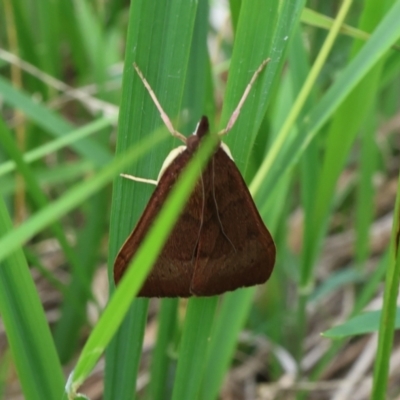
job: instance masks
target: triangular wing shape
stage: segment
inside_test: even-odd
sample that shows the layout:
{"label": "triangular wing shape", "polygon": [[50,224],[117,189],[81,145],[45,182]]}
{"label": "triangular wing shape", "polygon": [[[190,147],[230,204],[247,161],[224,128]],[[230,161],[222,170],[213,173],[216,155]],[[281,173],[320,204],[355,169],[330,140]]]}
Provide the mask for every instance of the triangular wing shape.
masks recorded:
{"label": "triangular wing shape", "polygon": [[[263,223],[245,183],[233,161],[220,146],[216,151],[196,185],[190,197],[154,266],[138,295],[144,297],[170,297],[209,296],[216,295],[239,288],[264,283],[269,277],[272,271],[275,259],[275,248],[273,239]],[[137,225],[118,253],[114,267],[114,280],[118,283],[161,208],[175,182],[208,130],[208,121],[204,116],[198,127],[197,134],[188,139],[186,148],[166,168]]]}
{"label": "triangular wing shape", "polygon": [[206,202],[204,220],[199,241],[194,274],[191,286],[192,294],[198,296],[208,296],[215,295],[240,288],[264,283],[269,277],[273,269],[275,258],[275,246],[272,238],[261,218],[245,183],[235,164],[220,146],[203,175]]}

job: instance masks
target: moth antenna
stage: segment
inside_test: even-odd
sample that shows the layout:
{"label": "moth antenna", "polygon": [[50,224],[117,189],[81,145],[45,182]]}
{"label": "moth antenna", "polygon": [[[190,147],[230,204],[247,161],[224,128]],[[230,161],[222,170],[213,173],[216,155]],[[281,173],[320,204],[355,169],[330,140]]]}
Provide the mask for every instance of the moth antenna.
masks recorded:
{"label": "moth antenna", "polygon": [[150,179],[136,177],[131,175],[121,173],[120,176],[125,178],[128,179],[138,182],[146,183],[155,185],[157,186],[159,181]]}
{"label": "moth antenna", "polygon": [[250,81],[246,87],[244,92],[236,108],[232,114],[225,128],[218,132],[218,136],[222,136],[226,134],[231,130],[235,123],[239,115],[243,105],[255,81],[264,68],[269,62],[271,59],[267,57],[261,64],[254,73]]}
{"label": "moth antenna", "polygon": [[174,128],[170,119],[166,113],[163,109],[154,92],[150,85],[139,68],[136,63],[133,63],[134,68],[139,76],[157,108],[164,123],[171,135],[177,138],[186,144],[186,137]]}

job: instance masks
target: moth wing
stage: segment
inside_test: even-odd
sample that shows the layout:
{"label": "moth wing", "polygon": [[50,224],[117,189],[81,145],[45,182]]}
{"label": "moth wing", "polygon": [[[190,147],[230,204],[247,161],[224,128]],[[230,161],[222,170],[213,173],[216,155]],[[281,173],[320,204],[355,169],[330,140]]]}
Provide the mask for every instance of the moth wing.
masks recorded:
{"label": "moth wing", "polygon": [[275,246],[271,236],[260,216],[245,182],[235,164],[221,147],[216,153],[206,172],[208,176],[203,175],[204,181],[209,183],[206,188],[206,209],[198,247],[195,269],[191,287],[192,294],[198,296],[207,296],[216,295],[242,287],[246,287],[264,283],[269,277],[273,269],[275,258]]}
{"label": "moth wing", "polygon": [[[191,297],[190,286],[193,273],[194,254],[200,231],[200,220],[202,207],[193,207],[194,203],[199,203],[198,196],[202,196],[201,188],[198,184],[191,195],[156,262],[137,296],[144,297]],[[133,231],[120,249],[114,264],[114,279],[116,284],[118,283],[154,221],[161,209],[165,200],[176,181],[180,173],[191,157],[187,149],[175,158],[165,170],[142,215]]]}

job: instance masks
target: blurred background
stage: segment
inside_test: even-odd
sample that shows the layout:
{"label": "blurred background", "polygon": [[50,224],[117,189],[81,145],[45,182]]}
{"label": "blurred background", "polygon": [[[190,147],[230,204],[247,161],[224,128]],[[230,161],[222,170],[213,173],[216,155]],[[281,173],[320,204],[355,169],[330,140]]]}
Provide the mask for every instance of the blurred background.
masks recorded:
{"label": "blurred background", "polygon": [[[166,134],[156,138],[157,130],[164,130],[159,114],[131,65],[137,62],[175,126],[186,135],[192,133],[201,115],[209,116],[214,131],[223,128],[256,68],[269,56],[271,61],[254,86],[233,131],[225,138],[277,245],[277,260],[271,280],[260,287],[235,291],[215,299],[135,299],[128,312],[116,309],[125,319],[116,336],[111,320],[105,332],[114,338],[90,374],[79,390],[92,399],[367,399],[371,398],[400,399],[400,345],[392,327],[400,325],[400,312],[396,305],[400,264],[397,259],[399,217],[397,204],[400,151],[400,29],[394,21],[400,10],[400,1],[232,1],[96,1],[2,0],[0,7],[0,262],[0,399],[62,399],[66,378],[84,354],[83,346],[92,335],[114,289],[111,272],[116,252],[133,229],[154,188],[117,178],[120,171],[155,180],[167,152],[178,144]],[[130,160],[116,164],[130,148]],[[387,323],[379,329],[382,312]]]}

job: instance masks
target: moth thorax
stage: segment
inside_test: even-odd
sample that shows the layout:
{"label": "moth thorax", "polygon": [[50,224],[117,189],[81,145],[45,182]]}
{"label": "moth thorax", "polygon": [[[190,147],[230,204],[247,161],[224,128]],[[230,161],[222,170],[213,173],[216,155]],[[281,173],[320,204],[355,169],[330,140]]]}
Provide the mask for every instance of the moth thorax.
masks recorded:
{"label": "moth thorax", "polygon": [[192,153],[196,150],[199,145],[200,141],[200,138],[196,135],[192,135],[188,137],[186,141],[186,147],[189,152]]}

